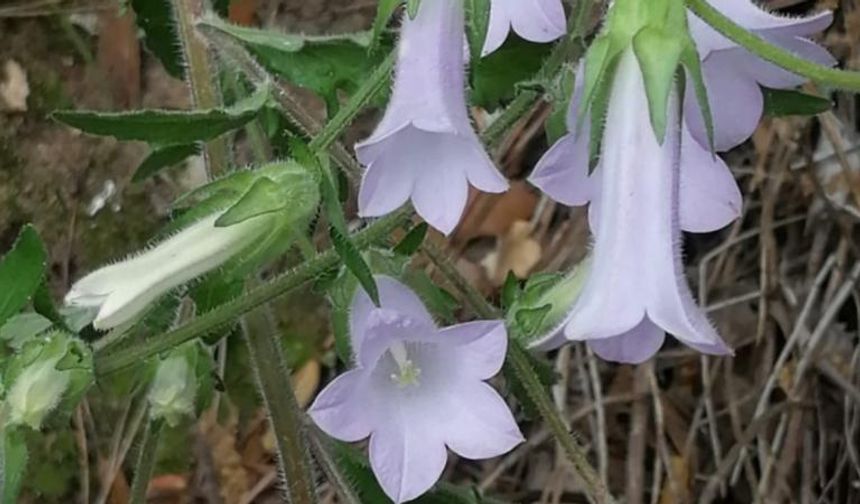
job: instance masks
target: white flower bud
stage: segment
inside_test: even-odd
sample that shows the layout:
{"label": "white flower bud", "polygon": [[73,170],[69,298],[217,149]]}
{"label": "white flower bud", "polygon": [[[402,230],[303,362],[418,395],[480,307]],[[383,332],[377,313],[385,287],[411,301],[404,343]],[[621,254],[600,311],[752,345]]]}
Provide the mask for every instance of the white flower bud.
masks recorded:
{"label": "white flower bud", "polygon": [[48,359],[37,361],[26,368],[17,377],[8,392],[6,399],[10,425],[27,425],[34,429],[39,429],[44,419],[58,404],[69,386],[71,378],[71,372],[56,369],[60,356]]}
{"label": "white flower bud", "polygon": [[148,397],[150,408],[150,417],[154,420],[164,420],[169,426],[176,426],[184,416],[189,416],[194,414],[197,385],[196,376],[185,354],[181,353],[171,356],[160,362],[149,392]]}

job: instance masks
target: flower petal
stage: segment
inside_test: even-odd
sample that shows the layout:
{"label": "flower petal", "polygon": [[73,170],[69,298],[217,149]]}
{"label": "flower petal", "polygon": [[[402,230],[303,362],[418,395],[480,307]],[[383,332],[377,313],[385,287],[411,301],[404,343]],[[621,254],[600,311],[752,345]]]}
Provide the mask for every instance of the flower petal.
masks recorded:
{"label": "flower petal", "polygon": [[507,348],[507,334],[504,322],[499,320],[477,321],[460,324],[440,330],[436,339],[443,347],[450,347],[451,359],[456,361],[455,369],[477,380],[486,380],[496,375],[500,371],[505,359]]}
{"label": "flower petal", "polygon": [[535,42],[550,42],[566,34],[566,24],[564,8],[560,0],[491,0],[490,17],[487,36],[482,53],[485,56],[497,50],[505,41],[511,28],[523,39]]}
{"label": "flower petal", "polygon": [[681,228],[689,232],[704,233],[721,229],[740,216],[742,208],[742,193],[731,171],[719,156],[712,154],[695,140],[685,127],[682,133],[682,142],[679,199]]}
{"label": "flower petal", "polygon": [[[760,84],[767,87],[780,89],[797,87],[807,81],[806,77],[799,76],[768,62],[762,60],[740,48],[736,51],[743,51],[745,55],[744,65],[746,72],[754,78]],[[768,37],[769,41],[789,51],[797,56],[816,63],[827,66],[834,66],[837,62],[827,49],[809,40],[797,37],[788,36]]]}
{"label": "flower petal", "polygon": [[[375,278],[379,294],[380,303],[383,308],[413,320],[419,324],[434,328],[435,324],[432,317],[419,297],[410,288],[391,277],[378,274]],[[356,291],[351,304],[350,315],[350,333],[353,350],[358,356],[365,338],[368,324],[373,320],[374,312],[378,309],[373,303],[367,293],[359,287]]]}
{"label": "flower petal", "polygon": [[[421,165],[415,168],[421,170],[413,190],[412,199],[416,212],[430,225],[444,234],[449,235],[458,224],[465,208],[468,196],[468,184],[466,174],[462,167],[458,164],[437,164],[434,160],[422,157],[433,154],[428,145],[416,152],[414,162]],[[467,159],[460,159],[459,162],[467,162]]]}
{"label": "flower petal", "polygon": [[528,180],[557,202],[570,206],[581,206],[587,204],[595,190],[592,179],[588,176],[589,156],[589,131],[582,131],[579,135],[569,133],[556,142],[541,158]]}
{"label": "flower petal", "polygon": [[615,362],[634,364],[642,363],[650,359],[661,347],[665,339],[665,331],[645,317],[639,324],[631,330],[618,336],[603,339],[589,340],[587,345],[602,359]]}
{"label": "flower petal", "polygon": [[463,457],[474,460],[492,458],[508,452],[524,440],[509,408],[500,395],[486,383],[478,381],[471,381],[457,385],[457,389],[450,392],[449,403],[442,411],[445,415],[445,422],[447,426],[445,433],[445,442],[451,450]]}
{"label": "flower petal", "polygon": [[419,418],[411,418],[405,419],[391,418],[371,434],[369,451],[371,467],[385,493],[397,504],[416,498],[430,489],[441,476],[447,461],[447,454],[444,443],[433,430],[425,427],[426,423]]}
{"label": "flower petal", "polygon": [[[717,151],[725,151],[737,146],[751,136],[757,127],[763,113],[763,97],[759,86],[752,77],[741,71],[744,61],[744,53],[733,51],[722,51],[711,54],[703,63],[703,72],[714,125],[714,144]],[[685,120],[695,139],[702,145],[709,145],[703,117],[694,93],[685,93]]]}
{"label": "flower petal", "polygon": [[405,153],[395,145],[390,150],[385,152],[375,161],[370,163],[363,176],[358,197],[359,215],[363,217],[374,217],[384,215],[395,210],[409,200],[414,184],[414,173],[410,170],[410,165],[402,162]]}
{"label": "flower petal", "polygon": [[340,375],[323,389],[309,408],[308,413],[317,425],[330,436],[346,442],[354,442],[366,438],[371,434],[372,426],[372,415],[376,409],[367,400],[368,396],[365,392],[366,384],[366,375],[364,370],[351,370]]}

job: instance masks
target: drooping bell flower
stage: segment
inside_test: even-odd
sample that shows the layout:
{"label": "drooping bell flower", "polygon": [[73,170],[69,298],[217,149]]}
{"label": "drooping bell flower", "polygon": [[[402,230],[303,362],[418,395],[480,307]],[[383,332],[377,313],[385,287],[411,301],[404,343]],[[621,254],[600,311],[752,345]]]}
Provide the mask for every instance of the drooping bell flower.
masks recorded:
{"label": "drooping bell flower", "polygon": [[497,50],[506,40],[511,30],[524,39],[535,42],[550,42],[557,39],[566,33],[566,25],[564,9],[561,0],[490,0],[490,17],[487,35],[482,53],[485,56]]}
{"label": "drooping bell flower", "polygon": [[[751,136],[761,119],[763,111],[763,99],[760,86],[781,89],[792,88],[804,83],[806,79],[763,60],[726,38],[694,15],[688,14],[689,26],[700,56],[714,123],[714,144],[717,151],[727,150],[741,143]],[[832,22],[832,12],[826,11],[806,17],[788,17],[767,12],[749,0],[710,0],[711,5],[736,23],[770,42],[799,56],[824,65],[833,66],[836,62],[826,49],[807,39],[827,28]],[[701,111],[694,97],[688,92],[684,109],[685,119],[695,139],[702,145],[709,145]]]}
{"label": "drooping bell flower", "polygon": [[503,321],[478,321],[439,329],[418,297],[404,285],[389,277],[379,275],[376,279],[382,307],[376,308],[364,291],[359,290],[353,298],[350,317],[350,338],[355,357],[355,368],[339,376],[323,390],[309,409],[309,414],[324,432],[342,441],[355,442],[370,437],[369,452],[371,467],[385,493],[396,503],[411,500],[429,490],[440,477],[447,461],[446,447],[467,459],[482,459],[500,456],[524,440],[503,398],[484,381],[499,373],[508,347]]}
{"label": "drooping bell flower", "polygon": [[392,95],[383,119],[369,138],[356,145],[357,158],[367,167],[359,193],[359,215],[366,217],[381,216],[394,210],[411,199],[417,212],[432,226],[447,235],[457,226],[465,207],[470,184],[483,191],[497,193],[505,191],[508,185],[485,151],[470,122],[465,97],[465,44],[463,0],[422,1],[415,18],[404,17],[398,49],[398,59]]}
{"label": "drooping bell flower", "polygon": [[688,149],[694,143],[682,131],[678,93],[673,89],[667,109],[665,138],[661,146],[652,128],[642,72],[632,49],[628,48],[621,56],[610,94],[600,160],[592,176],[588,176],[588,135],[572,136],[549,152],[542,170],[543,188],[551,188],[545,181],[554,178],[556,185],[565,185],[553,196],[571,204],[583,204],[590,200],[589,217],[595,239],[590,274],[564,328],[564,336],[569,340],[585,340],[596,353],[607,360],[636,363],[645,361],[659,350],[668,331],[685,344],[705,353],[726,354],[730,351],[694,300],[685,279],[681,257],[681,229],[687,227],[711,227],[736,214],[739,198],[736,185],[724,165],[700,149]]}

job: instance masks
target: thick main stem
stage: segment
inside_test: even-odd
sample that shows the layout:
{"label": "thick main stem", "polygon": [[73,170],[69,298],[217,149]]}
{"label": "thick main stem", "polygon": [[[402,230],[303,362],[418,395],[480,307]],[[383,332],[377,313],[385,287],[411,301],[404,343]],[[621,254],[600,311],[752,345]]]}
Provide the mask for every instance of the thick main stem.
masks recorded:
{"label": "thick main stem", "polygon": [[141,441],[138,455],[135,467],[134,477],[130,493],[130,504],[145,504],[147,491],[149,482],[152,476],[157,458],[157,453],[163,422],[160,420],[151,421],[145,426]]}
{"label": "thick main stem", "polygon": [[[207,47],[197,34],[194,27],[195,19],[199,18],[203,11],[204,0],[171,0],[173,9],[176,19],[177,31],[186,65],[186,79],[190,87],[195,108],[204,109],[213,109],[221,105],[220,93],[215,80],[216,74]],[[204,151],[209,178],[227,174],[230,155],[229,145],[225,137],[219,137],[208,142]]]}
{"label": "thick main stem", "polygon": [[275,436],[279,467],[283,474],[287,499],[290,504],[311,504],[316,502],[309,454],[304,445],[306,439],[300,410],[290,379],[290,372],[285,360],[280,340],[264,305],[243,316],[242,326],[258,388],[264,401]]}

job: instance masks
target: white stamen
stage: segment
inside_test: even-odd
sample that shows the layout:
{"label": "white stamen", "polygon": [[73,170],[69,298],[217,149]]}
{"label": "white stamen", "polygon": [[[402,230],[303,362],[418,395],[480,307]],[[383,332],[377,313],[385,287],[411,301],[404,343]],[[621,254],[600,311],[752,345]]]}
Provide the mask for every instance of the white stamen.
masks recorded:
{"label": "white stamen", "polygon": [[408,353],[405,345],[401,342],[396,342],[389,347],[388,351],[394,360],[398,367],[398,372],[390,374],[390,379],[402,388],[419,385],[419,378],[421,374],[421,369],[417,367],[413,361],[408,358]]}

